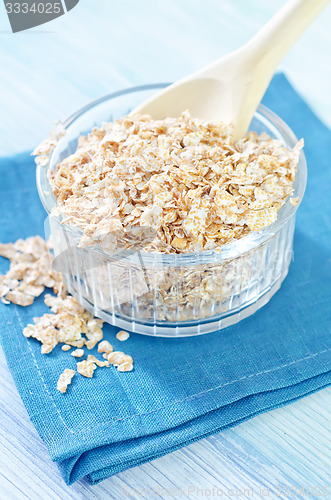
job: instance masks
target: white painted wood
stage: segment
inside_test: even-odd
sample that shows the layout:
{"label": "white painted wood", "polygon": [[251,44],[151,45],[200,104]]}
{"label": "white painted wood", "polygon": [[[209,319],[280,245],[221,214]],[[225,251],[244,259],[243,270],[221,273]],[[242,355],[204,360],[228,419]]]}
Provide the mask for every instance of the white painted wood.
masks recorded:
{"label": "white painted wood", "polygon": [[[49,133],[52,120],[64,118],[93,99],[121,88],[144,83],[177,80],[242,45],[284,4],[284,0],[203,0],[157,0],[81,1],[75,9],[47,26],[16,35],[10,34],[8,21],[0,4],[0,155],[6,155],[32,148]],[[260,498],[259,486],[274,486],[281,482],[298,487],[321,486],[329,482],[330,465],[327,448],[329,440],[330,416],[329,412],[331,389],[325,389],[283,408],[275,410],[147,464],[125,471],[93,487],[83,480],[70,487],[66,486],[29,419],[15,387],[2,353],[0,359],[0,500],[29,499],[33,500],[120,499],[124,489],[155,488],[186,488],[191,485],[202,488],[220,488],[224,490],[223,498],[229,498],[227,488],[240,490],[253,487],[256,498]],[[331,43],[331,10],[328,6],[292,50],[281,66],[316,111],[331,125],[331,69],[328,63]],[[196,491],[188,498],[205,498]],[[172,498],[164,492],[159,498]],[[140,498],[137,493],[126,498]],[[143,498],[156,498],[147,493]],[[298,495],[290,498],[308,498]]]}

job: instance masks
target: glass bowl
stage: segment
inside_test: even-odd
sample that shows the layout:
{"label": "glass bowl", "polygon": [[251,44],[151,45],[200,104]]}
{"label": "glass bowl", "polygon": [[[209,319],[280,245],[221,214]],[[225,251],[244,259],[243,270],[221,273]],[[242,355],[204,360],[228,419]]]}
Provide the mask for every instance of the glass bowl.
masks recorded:
{"label": "glass bowl", "polygon": [[[266,304],[280,287],[287,274],[292,257],[295,214],[299,204],[293,207],[288,199],[279,212],[276,222],[258,232],[254,232],[223,247],[219,253],[211,250],[187,254],[170,254],[124,251],[111,256],[97,246],[82,248],[78,246],[83,231],[76,227],[71,227],[62,222],[61,216],[49,216],[49,222],[54,244],[55,263],[61,272],[69,291],[86,308],[107,322],[129,331],[158,336],[177,337],[196,335],[219,330],[235,323],[252,314]],[[58,163],[76,150],[78,136],[90,131],[93,126],[100,126],[103,121],[112,121],[128,113],[144,100],[167,84],[155,84],[137,87],[107,95],[78,111],[65,122],[66,134],[59,142],[50,157],[48,165],[37,167],[37,182],[40,198],[49,215],[56,202],[49,183],[49,172],[55,169]],[[292,148],[298,141],[287,125],[273,112],[261,105],[254,116],[250,128],[259,134],[265,132]],[[307,170],[304,154],[301,152],[292,196],[302,198],[305,190]]]}

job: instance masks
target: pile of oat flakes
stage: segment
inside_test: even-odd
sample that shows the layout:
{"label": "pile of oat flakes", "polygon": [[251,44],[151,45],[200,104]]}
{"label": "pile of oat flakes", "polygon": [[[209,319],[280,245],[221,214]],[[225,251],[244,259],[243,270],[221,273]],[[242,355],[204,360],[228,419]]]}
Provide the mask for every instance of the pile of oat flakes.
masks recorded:
{"label": "pile of oat flakes", "polygon": [[[86,360],[77,362],[77,372],[86,377],[92,377],[96,367],[108,367],[112,365],[122,372],[131,371],[133,367],[132,357],[120,351],[114,351],[112,346],[107,340],[103,340],[102,321],[96,318],[78,303],[76,299],[68,294],[62,280],[61,274],[55,271],[52,266],[53,258],[48,245],[40,236],[17,240],[15,243],[0,244],[0,255],[10,260],[10,268],[6,275],[0,275],[0,298],[4,304],[14,303],[23,306],[31,305],[36,297],[40,296],[46,288],[52,288],[55,295],[45,294],[44,301],[52,313],[47,313],[39,318],[34,318],[34,323],[24,328],[23,333],[25,337],[31,337],[36,339],[42,344],[41,349],[42,354],[48,354],[61,342],[63,351],[68,351],[75,347],[71,355],[80,359],[85,353],[84,348],[91,351],[98,343],[98,351],[104,357],[105,361],[98,359],[92,355],[88,355]],[[57,389],[64,394],[76,371],[66,368],[59,378]],[[116,336],[119,341],[127,340],[129,336],[128,332],[120,331]]]}
{"label": "pile of oat flakes", "polygon": [[[64,215],[64,221],[83,230],[80,246],[89,246],[98,243],[106,250],[114,250],[119,245],[118,232],[132,226],[152,227],[157,235],[145,250],[169,253],[183,253],[220,248],[231,241],[239,239],[252,231],[259,231],[276,220],[278,211],[293,192],[293,184],[300,151],[303,146],[302,140],[291,150],[278,141],[263,134],[259,136],[253,132],[234,144],[231,143],[231,127],[221,122],[209,122],[194,118],[186,111],[178,118],[167,118],[163,120],[154,120],[148,115],[126,116],[112,123],[104,123],[101,128],[94,128],[87,137],[80,137],[76,152],[63,160],[51,174],[51,185],[57,200],[57,206],[52,213]],[[47,163],[47,157],[56,142],[53,137],[50,141],[46,141],[35,150],[36,161],[43,164]],[[299,200],[291,198],[294,205]]]}

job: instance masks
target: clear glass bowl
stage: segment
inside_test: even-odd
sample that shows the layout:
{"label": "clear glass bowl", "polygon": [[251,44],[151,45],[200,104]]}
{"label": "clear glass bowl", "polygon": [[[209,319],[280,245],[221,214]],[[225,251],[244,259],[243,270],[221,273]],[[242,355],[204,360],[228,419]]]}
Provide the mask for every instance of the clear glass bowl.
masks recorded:
{"label": "clear glass bowl", "polygon": [[[107,322],[130,331],[151,335],[173,337],[196,335],[219,330],[235,323],[252,314],[268,302],[280,287],[287,274],[292,256],[295,214],[299,204],[293,207],[288,199],[279,212],[277,221],[260,231],[252,233],[225,246],[220,253],[209,251],[187,254],[169,254],[123,251],[116,255],[108,255],[99,247],[78,248],[78,243],[82,234],[81,230],[61,223],[61,216],[50,217],[50,227],[53,238],[56,261],[62,272],[69,291],[90,311]],[[137,87],[107,95],[78,111],[65,122],[66,134],[59,142],[52,154],[48,165],[37,168],[37,184],[41,200],[48,214],[57,203],[49,185],[48,174],[62,160],[76,150],[78,137],[90,131],[93,126],[100,126],[103,121],[112,121],[128,113],[138,104],[167,84],[157,84]],[[264,106],[260,106],[254,116],[250,128],[258,133],[265,132],[292,148],[298,142],[292,131],[278,116]],[[307,170],[304,155],[301,151],[298,168],[294,184],[294,196],[302,198],[305,190]]]}

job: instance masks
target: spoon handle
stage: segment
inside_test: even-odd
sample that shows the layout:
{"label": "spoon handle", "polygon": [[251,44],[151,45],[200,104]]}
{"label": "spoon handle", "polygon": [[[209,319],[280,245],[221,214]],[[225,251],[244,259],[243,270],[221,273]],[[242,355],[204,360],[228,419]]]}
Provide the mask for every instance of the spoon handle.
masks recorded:
{"label": "spoon handle", "polygon": [[[238,140],[245,135],[254,113],[258,106],[270,82],[276,68],[279,63],[301,35],[329,2],[331,0],[289,0],[252,39],[236,52],[236,65],[241,71],[241,80],[244,84],[245,92],[240,95],[240,99],[234,100],[232,112],[234,127],[233,136],[234,140]],[[246,68],[245,72],[241,68]]]}
{"label": "spoon handle", "polygon": [[269,63],[275,68],[298,39],[307,28],[326,6],[330,0],[289,0],[258,32],[246,45],[247,49],[249,48],[257,59],[262,59],[267,58]]}

